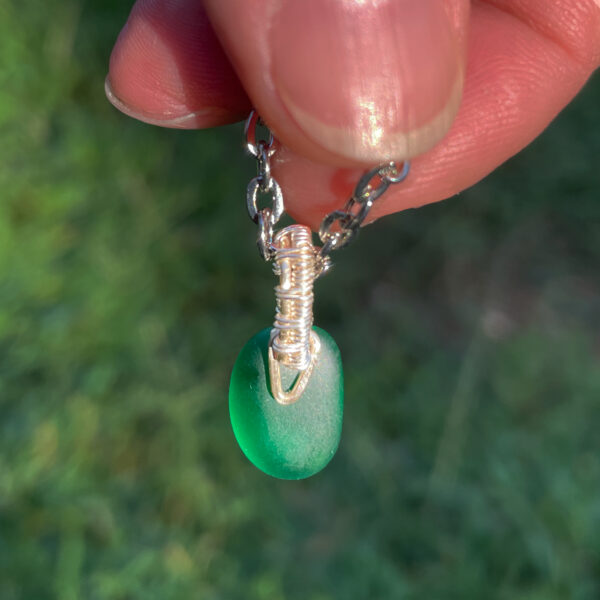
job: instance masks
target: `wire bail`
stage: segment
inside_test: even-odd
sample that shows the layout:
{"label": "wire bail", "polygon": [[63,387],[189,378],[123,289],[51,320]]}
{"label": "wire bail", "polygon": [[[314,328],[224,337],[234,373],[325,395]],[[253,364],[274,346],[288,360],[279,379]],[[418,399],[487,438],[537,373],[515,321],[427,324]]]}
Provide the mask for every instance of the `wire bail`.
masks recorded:
{"label": "wire bail", "polygon": [[[316,333],[312,330],[313,318],[313,286],[317,273],[317,260],[316,251],[312,243],[311,230],[306,226],[295,224],[280,230],[273,239],[274,255],[274,273],[280,277],[279,284],[275,287],[276,301],[276,313],[269,345],[269,367],[272,392],[278,402],[282,404],[291,404],[300,397],[307,384],[320,348],[320,342]],[[280,364],[300,372],[291,390],[286,392],[282,389],[280,369]]]}

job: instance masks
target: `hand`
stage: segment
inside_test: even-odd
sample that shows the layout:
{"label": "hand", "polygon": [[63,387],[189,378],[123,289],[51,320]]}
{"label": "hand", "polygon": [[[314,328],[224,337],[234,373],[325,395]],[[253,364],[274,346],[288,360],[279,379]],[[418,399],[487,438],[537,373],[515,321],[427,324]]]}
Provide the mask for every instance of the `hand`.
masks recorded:
{"label": "hand", "polygon": [[165,127],[204,128],[240,120],[255,106],[284,147],[278,151],[274,172],[285,192],[287,211],[298,220],[316,227],[324,214],[344,203],[365,167],[388,160],[414,157],[411,175],[402,185],[392,187],[371,214],[375,217],[445,199],[472,185],[534,139],[581,88],[600,62],[600,0],[342,0],[138,0],[111,56],[106,94],[117,108],[138,119]]}

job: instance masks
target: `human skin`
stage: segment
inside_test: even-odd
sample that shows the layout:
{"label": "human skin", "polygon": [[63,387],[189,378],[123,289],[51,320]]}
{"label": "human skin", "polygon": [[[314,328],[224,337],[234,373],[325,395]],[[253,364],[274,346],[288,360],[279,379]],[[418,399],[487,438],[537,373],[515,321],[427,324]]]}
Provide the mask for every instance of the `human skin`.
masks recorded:
{"label": "human skin", "polygon": [[138,0],[113,49],[106,86],[108,98],[124,113],[154,125],[182,128],[207,128],[243,119],[254,105],[281,143],[272,169],[285,192],[286,210],[299,221],[316,227],[325,213],[342,206],[365,168],[389,160],[412,160],[411,176],[401,185],[392,187],[373,208],[371,218],[445,199],[472,185],[531,142],[573,98],[600,64],[600,0]]}

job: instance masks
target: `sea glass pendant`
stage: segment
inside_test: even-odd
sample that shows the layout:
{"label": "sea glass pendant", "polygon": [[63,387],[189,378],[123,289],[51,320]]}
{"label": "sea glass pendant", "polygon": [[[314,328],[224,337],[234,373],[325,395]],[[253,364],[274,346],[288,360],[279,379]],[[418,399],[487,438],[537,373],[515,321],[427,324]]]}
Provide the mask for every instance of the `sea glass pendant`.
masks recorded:
{"label": "sea glass pendant", "polygon": [[[312,371],[302,395],[293,403],[286,405],[276,400],[272,392],[269,371],[269,345],[272,331],[269,327],[251,338],[241,351],[235,363],[230,381],[229,404],[231,422],[236,439],[247,458],[257,467],[271,476],[283,479],[302,479],[315,474],[327,465],[336,452],[341,437],[343,410],[343,377],[340,352],[333,338],[325,331],[316,327],[312,330],[317,334],[320,346]],[[282,365],[279,373],[283,389],[292,389],[299,376],[297,371]]]}
{"label": "sea glass pendant", "polygon": [[248,342],[238,356],[231,377],[229,397],[230,417],[235,436],[243,452],[254,465],[269,475],[283,479],[302,479],[317,473],[327,465],[336,452],[341,436],[343,409],[343,380],[340,353],[333,339],[324,330],[313,327],[313,284],[319,273],[318,252],[313,245],[311,229],[303,225],[295,224],[284,228],[275,234],[267,251],[274,263],[273,269],[280,282],[275,286],[276,312],[273,327],[261,331]]}

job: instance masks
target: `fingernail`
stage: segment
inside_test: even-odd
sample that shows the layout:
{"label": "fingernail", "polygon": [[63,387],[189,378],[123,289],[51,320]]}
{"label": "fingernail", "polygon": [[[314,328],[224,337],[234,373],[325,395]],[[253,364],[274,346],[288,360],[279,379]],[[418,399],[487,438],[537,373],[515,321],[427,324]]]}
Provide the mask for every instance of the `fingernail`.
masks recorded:
{"label": "fingernail", "polygon": [[296,123],[309,138],[333,153],[362,162],[369,163],[390,159],[404,159],[420,154],[431,148],[449,129],[461,100],[463,77],[463,54],[442,2],[433,0],[283,0],[280,10],[274,15],[270,38],[273,82],[281,100]]}
{"label": "fingernail", "polygon": [[110,81],[110,75],[105,78],[105,93],[107,98],[113,106],[123,113],[131,117],[146,123],[163,127],[179,129],[191,129],[207,127],[211,127],[216,125],[229,123],[238,116],[231,111],[218,107],[207,107],[193,112],[189,112],[180,116],[173,116],[155,115],[142,111],[127,104],[115,94]]}
{"label": "fingernail", "polygon": [[155,116],[141,111],[132,107],[119,98],[114,92],[108,75],[105,81],[105,93],[107,98],[113,106],[125,114],[136,119],[150,124],[174,128],[187,128],[198,127],[201,120],[207,117],[208,109],[200,111],[189,113],[179,116],[165,118],[161,116]]}

